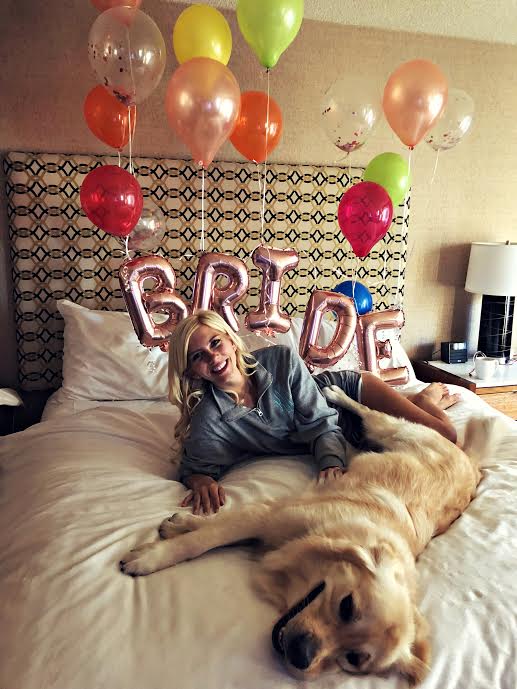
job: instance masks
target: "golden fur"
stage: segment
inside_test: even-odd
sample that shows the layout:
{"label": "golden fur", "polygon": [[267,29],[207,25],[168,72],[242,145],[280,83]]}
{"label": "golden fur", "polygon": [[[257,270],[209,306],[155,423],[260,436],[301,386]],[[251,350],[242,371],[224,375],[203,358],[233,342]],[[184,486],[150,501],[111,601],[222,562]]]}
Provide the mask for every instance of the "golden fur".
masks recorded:
{"label": "golden fur", "polygon": [[353,458],[348,472],[338,479],[315,486],[299,497],[250,506],[237,511],[223,510],[209,518],[180,513],[163,522],[160,528],[161,541],[140,546],[121,560],[121,570],[132,575],[142,575],[192,559],[215,547],[248,539],[259,539],[268,549],[254,575],[257,592],[284,614],[323,582],[325,588],[297,614],[276,625],[276,648],[282,652],[288,670],[297,677],[308,678],[338,667],[353,674],[398,672],[414,685],[424,680],[431,659],[426,623],[416,606],[416,559],[433,536],[443,533],[471,502],[481,477],[479,463],[489,453],[495,439],[494,419],[472,419],[467,426],[463,451],[431,429],[367,409],[346,397],[338,387],[324,389],[329,401],[347,407],[360,416],[367,439],[383,448],[383,452],[362,452]]}

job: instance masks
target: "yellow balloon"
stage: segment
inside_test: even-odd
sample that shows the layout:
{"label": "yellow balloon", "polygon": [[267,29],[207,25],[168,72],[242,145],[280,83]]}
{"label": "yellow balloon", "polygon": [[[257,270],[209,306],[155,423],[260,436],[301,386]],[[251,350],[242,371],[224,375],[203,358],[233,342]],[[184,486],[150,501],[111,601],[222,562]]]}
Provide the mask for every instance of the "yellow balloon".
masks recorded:
{"label": "yellow balloon", "polygon": [[230,58],[232,47],[232,37],[230,28],[224,16],[216,9],[207,5],[195,4],[185,9],[178,18],[173,29],[173,47],[177,60],[181,64],[195,57],[207,57],[227,65]]}

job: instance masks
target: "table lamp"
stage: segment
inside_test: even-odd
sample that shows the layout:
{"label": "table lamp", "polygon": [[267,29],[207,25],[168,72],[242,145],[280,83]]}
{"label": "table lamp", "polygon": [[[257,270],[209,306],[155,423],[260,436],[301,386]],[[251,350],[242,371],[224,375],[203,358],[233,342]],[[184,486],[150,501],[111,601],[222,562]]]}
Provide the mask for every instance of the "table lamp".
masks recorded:
{"label": "table lamp", "polygon": [[466,291],[483,295],[479,331],[478,350],[489,356],[509,360],[510,355],[515,297],[517,293],[517,243],[499,243],[472,242],[465,286]]}

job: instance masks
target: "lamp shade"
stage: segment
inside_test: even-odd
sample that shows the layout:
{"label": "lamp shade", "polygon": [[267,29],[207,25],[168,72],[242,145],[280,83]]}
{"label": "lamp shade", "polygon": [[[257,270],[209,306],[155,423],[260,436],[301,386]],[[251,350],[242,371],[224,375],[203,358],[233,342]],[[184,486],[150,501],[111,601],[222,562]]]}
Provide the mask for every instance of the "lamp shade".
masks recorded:
{"label": "lamp shade", "polygon": [[468,268],[465,285],[465,291],[486,295],[503,296],[517,296],[517,243],[472,243]]}

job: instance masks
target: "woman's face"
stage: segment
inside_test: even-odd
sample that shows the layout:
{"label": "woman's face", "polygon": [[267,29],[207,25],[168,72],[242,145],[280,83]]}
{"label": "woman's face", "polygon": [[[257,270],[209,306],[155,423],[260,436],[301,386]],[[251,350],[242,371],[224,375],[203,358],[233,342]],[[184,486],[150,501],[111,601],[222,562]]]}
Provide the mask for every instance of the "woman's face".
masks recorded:
{"label": "woman's face", "polygon": [[244,377],[237,367],[236,352],[236,347],[228,335],[217,331],[206,325],[200,325],[191,336],[188,347],[187,364],[189,374],[195,378],[199,378],[211,382],[217,387],[224,390],[238,390],[244,381]]}

